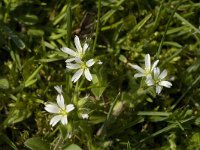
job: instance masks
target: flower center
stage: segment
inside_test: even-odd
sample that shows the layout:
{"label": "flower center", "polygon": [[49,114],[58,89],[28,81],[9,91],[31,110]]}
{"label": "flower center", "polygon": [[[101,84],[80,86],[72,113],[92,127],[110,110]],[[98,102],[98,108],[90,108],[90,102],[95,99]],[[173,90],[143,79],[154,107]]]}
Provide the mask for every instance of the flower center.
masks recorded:
{"label": "flower center", "polygon": [[157,78],[155,79],[154,80],[155,84],[158,85],[159,83],[159,82],[163,81],[161,79]]}
{"label": "flower center", "polygon": [[63,116],[66,116],[68,114],[66,110],[61,109],[59,113]]}
{"label": "flower center", "polygon": [[81,58],[85,55],[81,52],[78,52],[77,55],[80,59]]}
{"label": "flower center", "polygon": [[81,68],[84,69],[88,68],[87,67],[86,63],[85,62],[81,64]]}

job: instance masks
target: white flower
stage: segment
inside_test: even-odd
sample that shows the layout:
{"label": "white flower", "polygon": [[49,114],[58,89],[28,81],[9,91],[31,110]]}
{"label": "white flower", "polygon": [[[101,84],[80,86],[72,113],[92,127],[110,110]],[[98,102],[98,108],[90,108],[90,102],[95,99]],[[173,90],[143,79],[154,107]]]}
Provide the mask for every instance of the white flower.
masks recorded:
{"label": "white flower", "polygon": [[153,78],[152,76],[148,76],[146,80],[146,84],[149,86],[153,86],[152,85],[156,86],[156,93],[159,94],[160,94],[160,91],[161,93],[163,87],[171,88],[172,84],[171,82],[167,81],[164,80],[164,79],[167,75],[167,71],[166,69],[161,72],[163,73],[160,73],[160,69],[157,67],[155,67],[153,73],[154,71]]}
{"label": "white flower", "polygon": [[58,94],[56,100],[57,100],[57,104],[53,103],[50,103],[46,104],[44,109],[48,112],[51,113],[55,114],[51,120],[50,121],[50,125],[55,126],[60,120],[63,125],[67,125],[68,121],[67,117],[69,112],[73,110],[74,110],[74,106],[73,104],[65,105],[64,100],[64,98],[62,94]]}
{"label": "white flower", "polygon": [[60,86],[56,85],[58,86],[54,86],[55,90],[60,94],[64,93],[63,92],[62,87],[62,85]]}
{"label": "white flower", "polygon": [[91,81],[92,80],[92,76],[89,70],[89,67],[93,66],[95,62],[94,59],[91,59],[86,62],[84,62],[79,59],[75,59],[76,64],[75,62],[75,64],[71,63],[67,63],[66,67],[69,69],[78,69],[78,71],[75,71],[77,72],[73,75],[72,79],[72,83],[73,81],[74,83],[80,78],[83,73],[84,73],[85,76],[88,81]]}
{"label": "white flower", "polygon": [[104,63],[103,62],[99,60],[99,61],[96,63],[100,65]]}
{"label": "white flower", "polygon": [[70,132],[67,133],[67,138],[70,139],[72,138],[72,133]]}
{"label": "white flower", "polygon": [[151,61],[150,56],[151,55],[147,54],[145,56],[145,68],[144,69],[137,65],[133,65],[129,63],[130,66],[138,71],[140,73],[136,73],[134,76],[135,78],[140,77],[146,76],[146,77],[150,75],[151,75],[151,73],[153,70],[157,65],[159,61],[160,60],[156,60],[151,67]]}
{"label": "white flower", "polygon": [[89,117],[90,116],[86,113],[82,114],[81,113],[81,117],[84,119],[88,119]]}
{"label": "white flower", "polygon": [[61,48],[62,51],[72,56],[73,56],[73,57],[66,60],[66,62],[71,62],[75,60],[76,58],[80,58],[81,59],[84,55],[88,47],[88,45],[89,44],[85,43],[82,48],[78,35],[77,37],[75,34],[74,42],[76,47],[76,51],[73,50],[67,47],[65,47]]}

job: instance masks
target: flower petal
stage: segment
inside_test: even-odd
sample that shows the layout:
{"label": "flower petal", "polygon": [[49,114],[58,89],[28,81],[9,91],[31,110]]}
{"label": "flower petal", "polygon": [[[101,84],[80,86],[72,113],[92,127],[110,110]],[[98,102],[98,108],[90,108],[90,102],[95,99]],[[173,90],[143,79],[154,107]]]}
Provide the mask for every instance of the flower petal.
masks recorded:
{"label": "flower petal", "polygon": [[92,80],[92,76],[88,68],[86,68],[84,72],[85,76],[88,81],[91,81]]}
{"label": "flower petal", "polygon": [[154,67],[154,78],[157,79],[158,79],[158,78],[160,74],[160,70],[157,66],[155,69]]}
{"label": "flower petal", "polygon": [[69,63],[73,61],[77,59],[75,58],[70,58],[68,59],[64,62]]}
{"label": "flower petal", "polygon": [[56,99],[57,101],[57,103],[60,108],[65,109],[65,107],[64,98],[62,94],[58,94]]}
{"label": "flower petal", "polygon": [[91,59],[86,62],[87,67],[92,67],[90,66],[94,65],[95,62],[94,59]]}
{"label": "flower petal", "polygon": [[89,117],[90,116],[86,113],[82,114],[81,113],[81,117],[84,119],[88,119]]}
{"label": "flower petal", "polygon": [[52,103],[48,103],[45,107],[44,109],[48,112],[51,113],[59,113],[60,109],[56,104]]}
{"label": "flower petal", "polygon": [[148,86],[150,86],[154,85],[154,82],[151,76],[147,76],[146,81],[145,81]]}
{"label": "flower petal", "polygon": [[76,56],[78,54],[76,52],[69,48],[65,47],[61,48],[61,50],[62,51],[72,56]]}
{"label": "flower petal", "polygon": [[162,71],[162,72],[159,76],[160,79],[162,79],[166,77],[167,75],[167,70],[166,69]]}
{"label": "flower petal", "polygon": [[156,85],[156,93],[159,94],[160,94],[161,90],[162,92],[162,87],[158,85]]}
{"label": "flower petal", "polygon": [[141,77],[146,75],[142,73],[136,73],[134,76],[134,78],[136,78]]}
{"label": "flower petal", "polygon": [[104,63],[99,60],[99,61],[96,63],[100,65]]}
{"label": "flower petal", "polygon": [[152,72],[154,69],[157,65],[159,61],[160,60],[156,60],[153,64],[151,70]]}
{"label": "flower petal", "polygon": [[61,122],[63,125],[67,125],[68,123],[68,121],[67,116],[62,116],[61,121]]}
{"label": "flower petal", "polygon": [[82,62],[81,58],[77,57],[75,59],[76,63],[81,64],[83,64],[83,60]]}
{"label": "flower petal", "polygon": [[88,45],[86,42],[83,47],[83,53],[85,53],[86,49],[87,51]]}
{"label": "flower petal", "polygon": [[75,108],[73,104],[68,104],[66,107],[66,111],[69,112],[73,110],[75,109],[73,108]]}
{"label": "flower petal", "polygon": [[145,56],[145,69],[146,67],[149,71],[151,68],[151,63],[150,56],[151,55],[147,54]]}
{"label": "flower petal", "polygon": [[62,87],[62,85],[60,86],[56,85],[58,86],[54,86],[55,90],[60,94],[64,93],[63,92]]}
{"label": "flower petal", "polygon": [[71,69],[79,69],[81,66],[78,64],[67,63],[66,66],[66,68]]}
{"label": "flower petal", "polygon": [[74,82],[74,83],[80,78],[83,73],[84,70],[83,69],[79,69],[73,76],[72,78],[72,82]]}
{"label": "flower petal", "polygon": [[130,66],[138,71],[139,71],[139,72],[144,74],[145,72],[141,67],[137,65],[133,65],[129,63]]}
{"label": "flower petal", "polygon": [[76,48],[79,53],[82,53],[82,48],[80,42],[79,37],[75,35],[74,41]]}
{"label": "flower petal", "polygon": [[53,117],[50,121],[50,125],[54,126],[61,120],[62,116],[61,115],[57,115]]}
{"label": "flower petal", "polygon": [[169,88],[171,88],[172,84],[171,82],[167,81],[162,81],[158,83],[160,84],[158,85],[163,86]]}

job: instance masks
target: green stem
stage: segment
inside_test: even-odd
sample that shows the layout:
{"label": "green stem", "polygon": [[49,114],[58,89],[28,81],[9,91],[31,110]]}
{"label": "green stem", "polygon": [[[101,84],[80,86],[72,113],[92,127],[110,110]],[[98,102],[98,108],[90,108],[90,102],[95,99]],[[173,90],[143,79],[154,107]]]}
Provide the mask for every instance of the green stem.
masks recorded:
{"label": "green stem", "polygon": [[92,50],[93,54],[94,54],[95,49],[97,40],[99,33],[100,20],[101,10],[101,0],[98,0],[98,17],[96,29],[95,38]]}
{"label": "green stem", "polygon": [[78,102],[79,88],[79,81],[77,81],[76,84],[74,92],[73,100],[74,100],[73,102],[76,106]]}
{"label": "green stem", "polygon": [[70,47],[71,35],[71,25],[72,27],[71,20],[71,0],[68,0],[67,16],[67,46]]}
{"label": "green stem", "polygon": [[60,148],[59,147],[61,144],[63,140],[62,140],[61,136],[59,136],[56,144],[53,149],[54,150],[59,150]]}

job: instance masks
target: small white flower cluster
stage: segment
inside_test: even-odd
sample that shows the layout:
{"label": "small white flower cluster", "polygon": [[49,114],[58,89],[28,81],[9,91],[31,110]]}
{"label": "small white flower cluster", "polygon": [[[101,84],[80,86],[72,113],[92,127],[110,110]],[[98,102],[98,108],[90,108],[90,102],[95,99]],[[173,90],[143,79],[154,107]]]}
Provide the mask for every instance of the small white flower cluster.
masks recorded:
{"label": "small white flower cluster", "polygon": [[145,67],[144,69],[137,65],[133,65],[129,63],[130,66],[138,71],[140,73],[136,73],[134,76],[135,78],[142,77],[146,77],[146,79],[145,81],[148,86],[155,86],[156,88],[156,93],[159,94],[161,93],[163,87],[171,88],[172,85],[173,84],[168,81],[164,80],[167,75],[167,71],[166,69],[161,72],[160,73],[160,69],[157,66],[157,65],[159,61],[160,60],[156,60],[151,67],[151,61],[150,56],[151,55],[147,54],[145,56]]}
{"label": "small white flower cluster", "polygon": [[[70,112],[75,109],[74,105],[72,104],[70,104],[66,105],[64,101],[62,86],[54,86],[54,87],[58,93],[57,98],[56,96],[57,103],[54,103],[50,102],[44,105],[46,106],[44,108],[47,112],[52,113],[55,115],[51,118],[50,123],[50,125],[53,127],[54,126],[60,121],[63,125],[67,125],[68,123],[68,117],[67,119],[69,112]],[[86,113],[81,113],[81,118],[84,119],[88,119],[89,117],[90,116]]]}
{"label": "small white flower cluster", "polygon": [[[66,63],[66,68],[73,70],[77,70],[73,76],[72,77],[72,82],[77,82],[80,77],[84,74],[87,80],[91,81],[92,80],[92,76],[89,70],[90,67],[94,65],[95,62],[94,59],[90,59],[86,61],[85,60],[85,54],[88,47],[89,46],[85,43],[82,47],[78,36],[75,36],[74,41],[76,49],[75,51],[69,48],[65,47],[61,48],[62,51],[73,57],[71,57],[65,61]],[[50,125],[54,126],[60,121],[63,125],[67,125],[68,123],[68,118],[67,120],[68,113],[75,109],[74,105],[72,104],[70,104],[66,105],[64,101],[62,86],[56,86],[54,87],[58,93],[56,100],[57,100],[57,104],[52,102],[45,104],[45,108],[44,108],[47,112],[55,114],[54,115],[50,121]],[[88,119],[89,117],[90,116],[86,113],[82,113],[80,114],[82,119]],[[103,63],[99,61],[98,64],[99,64]]]}
{"label": "small white flower cluster", "polygon": [[73,109],[74,111],[74,105],[72,104],[65,105],[62,88],[61,86],[56,86],[54,87],[58,93],[56,100],[57,100],[57,104],[55,103],[48,103],[46,104],[44,109],[48,112],[51,113],[55,114],[53,118],[50,121],[50,125],[55,126],[60,120],[63,125],[67,125],[68,123],[68,118],[67,120],[68,113],[72,111]]}
{"label": "small white flower cluster", "polygon": [[[66,67],[69,69],[73,70],[77,70],[75,74],[74,74],[72,78],[72,82],[77,82],[80,77],[84,74],[87,80],[90,81],[92,80],[92,76],[89,70],[90,67],[94,65],[95,62],[94,59],[90,59],[86,61],[84,60],[83,59],[85,54],[88,47],[88,45],[86,42],[82,47],[78,36],[75,36],[74,41],[76,47],[76,51],[73,50],[69,48],[65,47],[61,48],[62,51],[73,57],[71,57],[65,61],[66,63]],[[75,63],[72,63],[73,62]]]}

